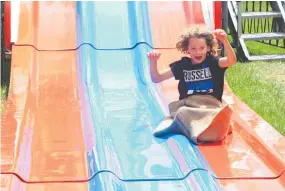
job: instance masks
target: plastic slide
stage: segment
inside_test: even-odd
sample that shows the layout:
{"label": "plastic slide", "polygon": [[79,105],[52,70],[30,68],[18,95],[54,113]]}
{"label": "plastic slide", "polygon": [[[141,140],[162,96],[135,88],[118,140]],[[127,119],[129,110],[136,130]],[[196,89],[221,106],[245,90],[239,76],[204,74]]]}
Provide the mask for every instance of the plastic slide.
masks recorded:
{"label": "plastic slide", "polygon": [[151,82],[149,71],[149,63],[146,53],[156,47],[162,54],[159,64],[160,71],[166,69],[171,62],[180,58],[181,54],[174,49],[176,41],[184,27],[190,24],[208,24],[205,2],[67,2],[20,2],[18,34],[17,41],[12,44],[12,57],[10,87],[6,109],[1,118],[1,190],[27,190],[31,191],[50,190],[120,190],[124,191],[143,190],[191,190],[215,191],[222,190],[258,190],[265,191],[269,188],[275,191],[285,189],[285,139],[268,124],[235,96],[226,83],[223,99],[226,103],[231,104],[235,111],[233,119],[234,132],[221,142],[213,144],[198,146],[191,144],[184,136],[176,135],[163,139],[153,137],[152,131],[168,113],[167,107],[170,101],[178,100],[177,83],[173,78],[157,85]]}

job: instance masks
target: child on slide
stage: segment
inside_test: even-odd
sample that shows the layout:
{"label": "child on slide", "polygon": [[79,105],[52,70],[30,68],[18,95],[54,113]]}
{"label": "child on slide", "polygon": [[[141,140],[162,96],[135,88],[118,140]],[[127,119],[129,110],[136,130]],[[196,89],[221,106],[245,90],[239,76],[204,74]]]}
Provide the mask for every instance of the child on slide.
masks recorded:
{"label": "child on slide", "polygon": [[[157,62],[161,54],[156,51],[149,52],[148,55],[150,62],[150,70],[151,78],[154,83],[158,83],[173,77],[179,81],[178,86],[179,96],[179,100],[169,104],[170,116],[164,119],[154,130],[153,134],[157,137],[164,136],[170,134],[183,134],[196,144],[219,141],[223,139],[230,132],[230,119],[233,112],[228,105],[223,104],[222,99],[224,84],[224,77],[226,69],[236,63],[236,57],[235,53],[227,39],[227,35],[225,31],[221,29],[210,31],[201,26],[196,26],[191,28],[185,34],[181,35],[181,40],[176,45],[176,49],[187,55],[170,64],[170,68],[163,73],[159,73],[157,67]],[[216,52],[216,48],[218,40],[223,44],[226,56],[225,57],[217,56]]]}

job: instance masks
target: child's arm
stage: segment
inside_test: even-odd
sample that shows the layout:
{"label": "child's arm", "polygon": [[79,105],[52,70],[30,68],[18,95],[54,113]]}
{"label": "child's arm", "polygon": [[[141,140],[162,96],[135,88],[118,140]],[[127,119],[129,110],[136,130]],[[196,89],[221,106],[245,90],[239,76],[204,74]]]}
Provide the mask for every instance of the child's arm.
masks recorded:
{"label": "child's arm", "polygon": [[236,55],[227,38],[227,35],[225,31],[221,29],[216,29],[215,31],[214,29],[214,34],[217,39],[223,43],[226,56],[219,59],[219,66],[222,68],[229,67],[237,63]]}
{"label": "child's arm", "polygon": [[153,51],[147,54],[149,58],[150,62],[150,70],[151,78],[154,83],[160,83],[160,82],[170,78],[173,77],[173,74],[170,68],[166,71],[160,74],[157,69],[157,61],[159,58],[161,54],[155,51]]}

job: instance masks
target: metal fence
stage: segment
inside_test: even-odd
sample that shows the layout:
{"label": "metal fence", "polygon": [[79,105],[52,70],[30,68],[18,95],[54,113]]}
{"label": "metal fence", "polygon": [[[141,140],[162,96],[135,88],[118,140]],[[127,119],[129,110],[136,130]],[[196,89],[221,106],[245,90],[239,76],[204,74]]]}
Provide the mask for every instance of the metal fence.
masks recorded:
{"label": "metal fence", "polygon": [[[256,33],[277,32],[285,32],[284,20],[281,18],[263,17],[259,17],[261,18],[243,18],[241,23],[241,29],[243,34],[250,33]],[[264,12],[279,11],[277,5],[276,7],[276,2],[266,1],[245,1],[243,2],[238,2],[237,5],[237,10],[240,8],[241,12],[238,11],[235,13],[260,12]],[[285,40],[262,40],[258,42],[260,42],[280,47],[285,47]],[[284,9],[285,9],[285,5],[284,1],[282,2],[283,8]]]}

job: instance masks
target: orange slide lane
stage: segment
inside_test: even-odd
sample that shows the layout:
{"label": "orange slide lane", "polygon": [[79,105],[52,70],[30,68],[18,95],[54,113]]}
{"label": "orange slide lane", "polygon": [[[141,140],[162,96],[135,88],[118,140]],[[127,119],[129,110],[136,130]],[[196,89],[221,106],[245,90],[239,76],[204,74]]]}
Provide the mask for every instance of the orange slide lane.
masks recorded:
{"label": "orange slide lane", "polygon": [[76,49],[76,16],[75,3],[67,1],[39,1],[31,2],[21,2],[20,6],[19,27],[18,41],[14,43],[17,45],[31,45],[40,50],[57,50]]}
{"label": "orange slide lane", "polygon": [[[78,87],[80,83],[78,79],[76,57],[76,51],[39,51],[31,46],[17,46],[13,45],[12,50],[11,76],[9,94],[5,112],[2,114],[1,127],[1,188],[9,190],[31,190],[63,188],[70,190],[82,190],[87,189],[87,183],[65,184],[65,186],[58,184],[43,184],[40,186],[32,186],[21,181],[33,182],[89,180],[88,168],[86,162],[86,146],[84,141],[81,113],[81,103],[79,97],[79,91]],[[21,18],[19,33],[19,40],[16,44],[27,43],[32,43],[36,41],[27,41],[28,37],[38,39],[35,45],[45,49],[51,48],[58,49],[65,47],[76,47],[75,10],[75,2],[25,2],[21,2],[21,15],[25,17]],[[34,21],[40,18],[31,16],[27,17],[24,15],[31,15],[35,13],[41,12],[40,8],[44,4],[48,5],[49,3],[54,4],[53,6],[57,12],[54,16],[44,10],[40,17],[47,21],[42,21],[45,25]],[[62,15],[66,15],[65,9],[73,9],[73,17],[66,18],[66,23],[61,23],[56,21],[58,16],[60,19]],[[70,32],[57,31],[63,29]],[[35,34],[34,30],[41,31]],[[52,22],[46,22],[49,20],[55,20]],[[66,27],[62,27],[62,24],[66,24]],[[25,18],[29,21],[23,21]]]}
{"label": "orange slide lane", "polygon": [[[220,143],[199,146],[199,148],[216,175],[220,179],[227,179],[220,182],[229,190],[234,190],[233,188],[245,190],[251,190],[253,184],[259,184],[260,190],[267,190],[265,185],[270,184],[274,190],[280,190],[285,189],[284,177],[285,163],[285,149],[284,138],[276,133],[273,128],[264,122],[258,124],[257,115],[249,110],[249,108],[245,108],[243,103],[237,99],[226,84],[224,97],[227,104],[234,100],[232,103],[235,110],[233,119],[235,128],[234,133],[228,136],[225,140]],[[201,2],[149,2],[149,6],[151,29],[153,35],[154,47],[161,48],[173,48],[183,29],[190,24],[203,24],[204,22]],[[172,50],[159,50],[162,54],[158,64],[159,70],[163,71],[169,68],[169,64],[178,59],[183,55],[174,49]],[[173,78],[161,83],[164,96],[168,102],[178,100],[178,93],[177,86],[178,82]],[[261,180],[251,180],[249,183],[249,179],[263,179]],[[265,133],[270,132],[271,137]]]}

